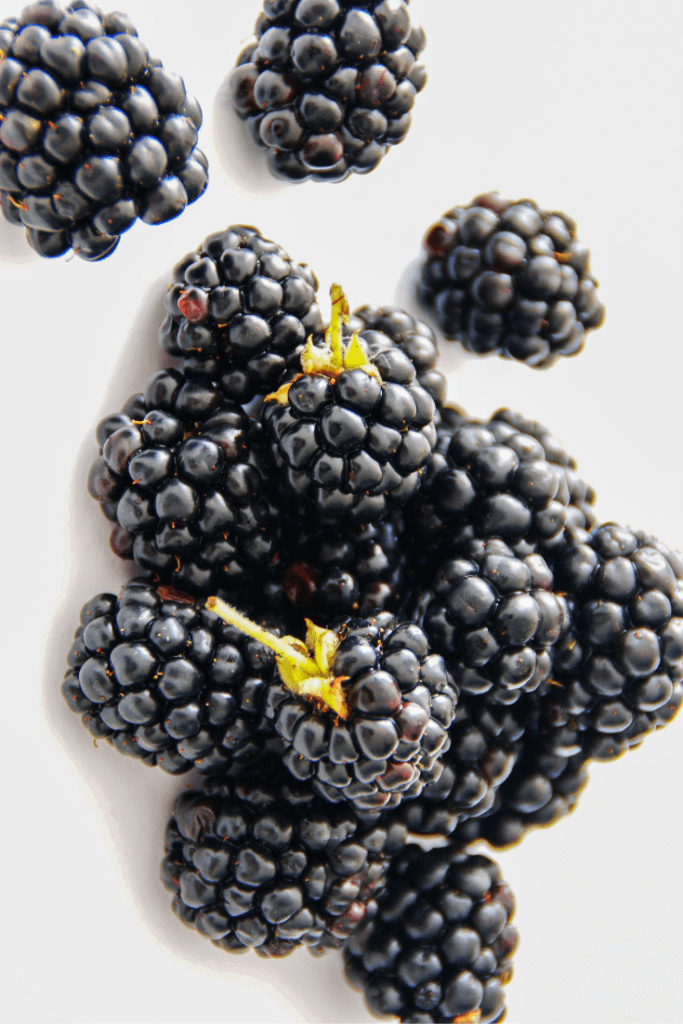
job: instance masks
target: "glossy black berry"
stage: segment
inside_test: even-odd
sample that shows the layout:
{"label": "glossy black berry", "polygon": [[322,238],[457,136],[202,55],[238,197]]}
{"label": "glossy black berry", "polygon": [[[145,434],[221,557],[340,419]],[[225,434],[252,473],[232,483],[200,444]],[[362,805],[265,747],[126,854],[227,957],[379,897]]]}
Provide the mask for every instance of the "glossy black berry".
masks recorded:
{"label": "glossy black berry", "polygon": [[159,339],[166,351],[183,359],[183,370],[190,379],[213,381],[228,400],[243,404],[274,391],[298,363],[298,356],[307,338],[321,335],[323,324],[316,300],[317,280],[308,265],[294,263],[281,246],[262,237],[256,229],[239,224],[207,237],[194,253],[187,254],[176,266],[165,304],[167,314],[160,328]]}
{"label": "glossy black berry", "polygon": [[202,115],[197,102],[187,95],[181,78],[165,70],[149,53],[125,15],[104,15],[97,9],[74,3],[64,8],[50,1],[27,6],[19,17],[3,23],[0,51],[0,197],[6,219],[25,226],[28,241],[42,256],[53,257],[70,250],[89,262],[103,259],[116,249],[120,235],[138,219],[156,225],[176,217],[207,188],[206,159],[196,145]]}
{"label": "glossy black berry", "polygon": [[468,206],[451,209],[428,231],[424,241],[426,259],[421,271],[418,292],[421,303],[432,311],[443,334],[476,354],[496,353],[542,369],[551,366],[559,356],[572,356],[582,349],[586,332],[603,324],[605,310],[597,294],[597,282],[589,270],[589,249],[577,239],[575,222],[565,214],[541,210],[532,200],[508,201],[495,192],[476,197]]}
{"label": "glossy black berry", "polygon": [[414,98],[427,81],[424,67],[416,61],[425,44],[424,32],[411,26],[407,3],[373,0],[360,6],[322,0],[299,0],[297,4],[274,5],[267,2],[255,26],[256,41],[244,48],[230,77],[233,107],[240,118],[246,121],[256,143],[267,150],[269,167],[274,175],[291,181],[316,180],[341,181],[353,172],[363,174],[375,169],[389,147],[403,141],[409,129]]}
{"label": "glossy black berry", "polygon": [[412,846],[392,860],[374,918],[351,935],[344,946],[345,964],[348,980],[362,991],[369,1009],[376,1015],[395,1017],[402,1021],[476,1020],[489,1024],[501,1020],[505,1012],[503,987],[512,975],[511,958],[520,940],[516,929],[510,922],[515,910],[515,900],[497,865],[484,856],[462,853],[453,848],[426,852]]}
{"label": "glossy black berry", "polygon": [[161,866],[161,880],[174,895],[173,907],[181,920],[227,952],[242,952],[252,947],[263,957],[282,957],[304,943],[316,954],[338,946],[364,921],[383,887],[388,855],[401,844],[406,828],[396,823],[387,826],[362,823],[349,804],[335,808],[315,794],[310,784],[294,780],[274,757],[253,761],[236,779],[210,780],[202,790],[185,792],[178,799],[166,833],[165,856]]}
{"label": "glossy black berry", "polygon": [[[273,502],[275,492],[257,426],[239,406],[225,400],[214,385],[186,379],[178,370],[168,370],[152,375],[143,394],[131,397],[122,414],[104,419],[97,431],[101,454],[91,468],[88,483],[89,493],[100,502],[104,514],[131,536],[132,556],[140,567],[154,572],[159,579],[192,593],[209,595],[221,587],[237,591],[261,577],[277,554],[278,508]],[[118,547],[121,540],[115,528]]]}
{"label": "glossy black berry", "polygon": [[[142,577],[125,585],[118,596],[100,593],[81,610],[81,622],[68,657],[68,670],[61,690],[70,708],[77,713],[94,736],[105,738],[117,749],[175,775],[196,767],[201,773],[214,774],[226,771],[235,759],[245,761],[257,755],[272,729],[263,717],[270,685],[279,681],[272,651],[230,626],[186,595]],[[269,629],[283,630],[276,620],[268,620]]]}
{"label": "glossy black berry", "polygon": [[437,757],[444,746],[457,701],[457,693],[440,655],[431,654],[425,633],[412,623],[399,624],[386,611],[373,619],[352,619],[335,624],[335,632],[342,637],[330,665],[331,678],[340,679],[347,704],[346,715],[334,714],[331,709],[290,693],[283,685],[279,698],[274,690],[270,709],[275,729],[287,748],[283,761],[297,778],[313,780],[314,790],[332,802],[348,800],[360,811],[375,811],[397,805],[403,794],[413,797],[419,794],[424,784],[423,774],[433,769],[438,773]]}

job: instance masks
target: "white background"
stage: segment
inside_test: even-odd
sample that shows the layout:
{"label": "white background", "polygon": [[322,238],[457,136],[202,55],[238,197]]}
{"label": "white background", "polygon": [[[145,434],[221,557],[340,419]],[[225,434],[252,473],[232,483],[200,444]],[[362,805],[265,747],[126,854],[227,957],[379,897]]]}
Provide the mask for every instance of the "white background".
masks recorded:
{"label": "white background", "polygon": [[[681,413],[681,283],[680,2],[456,2],[415,0],[410,7],[427,28],[429,82],[417,101],[410,135],[373,174],[337,185],[288,185],[272,180],[226,106],[225,78],[260,9],[257,0],[224,3],[129,0],[127,10],[145,41],[199,98],[206,117],[199,141],[210,157],[210,190],[177,221],[155,228],[137,224],[109,260],[90,266],[77,259],[41,260],[26,246],[21,229],[0,222],[0,277],[3,384],[2,499],[3,691],[0,724],[2,767],[2,964],[7,970],[5,1015],[8,1021],[187,1022],[370,1021],[360,996],[344,984],[338,956],[316,962],[303,950],[283,962],[228,956],[176,921],[157,876],[163,829],[175,795],[186,783],[122,758],[103,742],[97,747],[59,695],[64,660],[82,603],[101,590],[117,591],[126,571],[108,548],[109,526],[84,489],[87,470],[96,453],[92,430],[102,416],[119,408],[159,365],[156,332],[171,266],[206,235],[231,223],[250,223],[316,269],[323,301],[333,280],[342,282],[352,304],[412,303],[411,284],[423,231],[447,209],[491,188],[574,216],[608,309],[605,327],[590,335],[584,353],[543,373],[494,358],[465,357],[454,344],[442,346],[452,400],[482,417],[507,404],[547,423],[578,460],[582,475],[598,488],[598,516],[648,530],[673,546],[683,547]],[[619,761],[595,769],[576,814],[499,857],[518,900],[517,922],[522,938],[508,1000],[511,1024],[680,1021],[682,796],[681,720]],[[1,0],[0,21],[18,9]]]}

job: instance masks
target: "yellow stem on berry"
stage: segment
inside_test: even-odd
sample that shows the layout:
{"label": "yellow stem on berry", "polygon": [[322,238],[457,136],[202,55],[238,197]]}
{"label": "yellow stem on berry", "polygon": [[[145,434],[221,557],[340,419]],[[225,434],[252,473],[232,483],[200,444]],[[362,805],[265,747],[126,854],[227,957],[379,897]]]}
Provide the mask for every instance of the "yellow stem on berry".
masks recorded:
{"label": "yellow stem on berry", "polygon": [[274,651],[277,665],[282,681],[291,692],[322,706],[342,718],[347,718],[350,713],[342,683],[347,677],[333,677],[330,666],[340,641],[338,634],[315,625],[308,620],[306,642],[291,636],[279,637],[250,620],[235,608],[215,596],[206,599],[206,608],[216,614],[225,621]]}

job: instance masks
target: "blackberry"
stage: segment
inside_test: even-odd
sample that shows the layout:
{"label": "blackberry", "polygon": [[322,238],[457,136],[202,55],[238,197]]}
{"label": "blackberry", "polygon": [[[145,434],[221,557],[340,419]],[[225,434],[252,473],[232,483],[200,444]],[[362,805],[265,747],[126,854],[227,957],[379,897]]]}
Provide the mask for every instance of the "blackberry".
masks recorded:
{"label": "blackberry", "polygon": [[[141,576],[125,585],[118,598],[109,593],[98,594],[81,609],[81,622],[68,657],[68,671],[61,689],[71,709],[77,713],[96,738],[105,738],[119,751],[135,756],[174,775],[194,768],[208,774],[226,771],[234,760],[252,759],[262,748],[272,729],[263,717],[269,686],[278,678],[272,652],[200,606],[190,598]],[[281,628],[273,618],[266,620],[272,629]]]}
{"label": "blackberry", "polygon": [[557,728],[569,751],[597,760],[610,760],[641,742],[648,733],[669,721],[677,711],[683,695],[683,561],[679,555],[645,534],[610,523],[594,528],[587,542],[569,547],[556,562],[556,585],[573,602],[572,626],[554,650],[553,678],[556,682],[544,706],[545,719],[540,728],[552,739]]}
{"label": "blackberry", "polygon": [[564,548],[567,528],[575,514],[567,510],[570,500],[569,480],[562,466],[549,460],[540,441],[528,433],[509,430],[507,425],[496,421],[485,425],[473,420],[462,420],[462,410],[455,409],[440,423],[434,452],[428,461],[421,490],[407,510],[423,558],[429,552],[447,554],[476,539],[500,538],[522,556],[538,550],[548,559]]}
{"label": "blackberry", "polygon": [[315,524],[305,527],[296,521],[284,521],[280,543],[280,569],[269,583],[260,587],[260,593],[269,605],[282,614],[291,614],[292,610],[308,615],[313,614],[318,622],[328,626],[341,617],[372,614],[386,610],[395,613],[409,604],[410,593],[408,557],[404,545],[405,526],[401,512],[396,509],[378,523],[353,523],[335,528],[315,529]]}
{"label": "blackberry", "polygon": [[201,791],[186,791],[178,797],[166,834],[165,857],[161,866],[161,880],[174,895],[173,908],[181,920],[227,952],[243,952],[251,948],[264,957],[282,957],[303,943],[316,953],[340,944],[365,919],[368,902],[374,900],[383,886],[388,850],[401,843],[404,833],[400,826],[363,826],[349,806],[334,807],[316,795],[310,785],[294,780],[275,758],[252,762],[240,777],[208,780]]}
{"label": "blackberry", "polygon": [[126,403],[122,413],[103,419],[96,432],[101,454],[91,468],[88,484],[91,495],[99,501],[105,515],[118,524],[112,533],[112,548],[165,581],[191,593],[206,594],[220,587],[232,591],[243,587],[265,572],[277,554],[277,508],[272,501],[269,470],[263,460],[260,427],[237,405],[224,399],[213,384],[187,380],[179,371],[170,369],[153,374],[142,394],[135,395]]}
{"label": "blackberry", "polygon": [[415,366],[395,345],[373,356],[368,353],[356,333],[347,345],[342,339],[342,324],[349,311],[340,287],[332,286],[333,316],[324,347],[307,343],[301,355],[302,372],[267,398],[261,418],[271,442],[273,455],[282,472],[282,484],[285,494],[296,499],[302,508],[313,508],[325,523],[346,519],[369,522],[383,518],[392,505],[402,505],[418,491],[420,478],[436,439],[434,400],[417,382]]}
{"label": "blackberry", "polygon": [[427,256],[421,270],[417,296],[425,307],[433,311],[442,333],[478,355],[496,353],[538,368],[548,368],[561,356],[575,355],[583,347],[586,331],[599,327],[604,319],[604,307],[597,295],[597,282],[589,270],[589,249],[577,239],[575,222],[563,213],[541,210],[533,200],[508,201],[495,192],[476,197],[468,206],[451,209],[428,231],[423,244]]}
{"label": "blackberry", "polygon": [[491,806],[481,815],[473,815],[459,823],[451,838],[452,842],[459,848],[476,840],[484,839],[494,848],[504,848],[517,844],[531,828],[546,827],[559,820],[575,809],[578,800],[589,779],[586,756],[582,753],[566,756],[552,753],[541,743],[535,742],[532,734],[529,741],[524,741],[516,763],[509,777],[495,792]]}
{"label": "blackberry", "polygon": [[56,257],[71,249],[84,260],[97,261],[113,253],[121,235],[139,218],[152,226],[172,219],[203,194],[208,182],[206,156],[195,146],[203,115],[197,102],[186,94],[183,80],[152,58],[126,14],[103,14],[97,7],[80,1],[63,8],[51,0],[29,4],[18,17],[0,24],[0,202],[7,220],[25,226],[28,241],[41,256]]}
{"label": "blackberry", "polygon": [[389,147],[401,142],[409,131],[413,101],[426,82],[425,68],[416,61],[426,42],[422,29],[412,27],[406,0],[374,0],[359,5],[348,0],[266,0],[255,27],[256,41],[244,48],[230,77],[233,107],[258,145],[267,150],[270,170],[277,177],[292,181],[315,180],[341,181],[353,172],[363,174],[375,169]]}
{"label": "blackberry", "polygon": [[508,546],[498,540],[474,543],[443,563],[436,573],[429,591],[433,596],[426,609],[423,626],[433,649],[444,656],[463,693],[478,697],[485,695],[488,703],[510,704],[517,700],[521,692],[533,692],[549,677],[552,665],[550,649],[569,628],[569,610],[565,601],[553,593],[553,574],[540,554],[517,558]]}
{"label": "blackberry", "polygon": [[394,859],[387,874],[385,890],[379,898],[377,916],[350,936],[345,945],[345,966],[348,980],[363,991],[368,1008],[374,1014],[411,1022],[476,1021],[487,1024],[503,1020],[505,1013],[503,986],[512,978],[511,958],[519,943],[518,931],[510,922],[515,910],[515,899],[495,862],[481,855],[469,855],[452,848],[424,852],[413,846]]}
{"label": "blackberry", "polygon": [[408,356],[417,371],[417,382],[432,396],[438,408],[444,405],[447,385],[446,378],[436,367],[438,356],[438,347],[434,333],[428,325],[398,307],[374,307],[367,305],[354,310],[347,327],[349,334],[355,329],[372,356],[390,348],[392,343]]}
{"label": "blackberry", "polygon": [[397,623],[387,612],[370,619],[349,619],[328,630],[307,621],[308,630],[305,643],[292,637],[272,638],[220,601],[210,597],[207,606],[275,650],[283,685],[271,687],[266,712],[285,747],[284,762],[295,778],[312,780],[314,790],[330,802],[350,801],[360,812],[375,812],[399,804],[402,794],[415,798],[427,782],[437,778],[441,767],[437,757],[447,744],[447,733],[457,701],[457,693],[441,656],[431,653],[424,632],[412,622]]}
{"label": "blackberry", "polygon": [[165,299],[167,315],[160,328],[160,342],[168,353],[183,358],[182,369],[188,378],[214,381],[227,399],[243,405],[258,395],[264,396],[279,386],[289,368],[294,365],[308,336],[318,336],[322,330],[322,318],[315,299],[317,281],[309,266],[295,263],[279,245],[262,237],[255,228],[236,225],[207,237],[196,251],[185,256],[174,269],[174,280]]}

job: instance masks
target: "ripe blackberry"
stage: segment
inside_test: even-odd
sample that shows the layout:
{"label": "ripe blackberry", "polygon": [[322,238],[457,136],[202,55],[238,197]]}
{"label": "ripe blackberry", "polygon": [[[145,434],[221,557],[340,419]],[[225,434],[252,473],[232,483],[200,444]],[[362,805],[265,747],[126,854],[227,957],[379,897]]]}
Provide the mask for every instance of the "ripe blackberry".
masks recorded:
{"label": "ripe blackberry", "polygon": [[570,750],[596,760],[610,760],[641,742],[647,734],[670,720],[678,710],[683,694],[683,559],[648,535],[610,523],[594,528],[587,542],[568,548],[556,562],[556,587],[565,591],[572,602],[572,629],[560,640],[554,652],[553,686],[544,707],[546,718],[541,727],[550,737],[561,726],[563,741]]}
{"label": "ripe blackberry", "polygon": [[395,813],[411,833],[447,836],[461,829],[462,822],[489,814],[496,803],[496,793],[513,771],[523,745],[528,720],[527,701],[523,700],[510,707],[461,694],[449,732],[449,748],[441,755],[442,769],[439,778],[425,786],[418,799],[403,801]]}
{"label": "ripe blackberry", "polygon": [[406,1022],[477,1021],[486,1024],[501,1021],[505,1014],[503,986],[512,978],[511,958],[520,942],[517,930],[510,922],[515,910],[515,900],[497,865],[486,857],[469,855],[451,847],[424,852],[413,845],[391,862],[376,916],[350,936],[345,945],[345,966],[348,980],[363,991],[369,1010],[379,1016],[390,1016]]}
{"label": "ripe blackberry", "polygon": [[155,574],[161,579],[191,593],[206,594],[220,587],[230,590],[241,588],[263,573],[277,554],[277,509],[271,502],[270,472],[263,461],[259,426],[237,405],[224,399],[213,384],[187,380],[178,370],[164,370],[152,375],[143,393],[130,398],[122,413],[102,420],[96,434],[102,452],[91,468],[88,485],[91,496],[99,500],[104,514],[118,524],[112,533],[112,548]]}
{"label": "ripe blackberry", "polygon": [[543,448],[547,461],[561,467],[568,489],[568,500],[566,525],[575,536],[579,530],[590,530],[598,521],[592,506],[596,497],[594,489],[578,476],[576,460],[568,454],[560,443],[549,430],[537,421],[526,418],[522,414],[508,408],[497,410],[486,425],[500,441],[514,432],[526,433],[539,441]]}
{"label": "ripe blackberry", "polygon": [[447,742],[447,735],[458,696],[441,656],[431,653],[424,632],[412,622],[397,623],[387,612],[370,619],[349,619],[326,631],[307,620],[308,630],[305,643],[292,637],[273,638],[212,597],[207,606],[274,649],[283,685],[271,687],[266,711],[285,747],[284,764],[297,779],[312,779],[315,791],[330,802],[350,801],[360,812],[374,812],[397,805],[404,793],[414,798],[427,782],[437,777],[441,767],[437,759]]}
{"label": "ripe blackberry", "polygon": [[549,677],[552,665],[550,649],[570,626],[567,602],[553,593],[553,574],[539,553],[519,558],[499,539],[474,543],[440,566],[429,588],[432,597],[425,612],[423,625],[433,650],[443,655],[463,693],[478,697],[486,694],[487,703],[513,704],[522,692],[533,692]]}
{"label": "ripe blackberry", "polygon": [[406,511],[423,556],[430,551],[448,554],[474,539],[500,538],[522,556],[537,550],[549,559],[564,547],[566,526],[573,521],[574,512],[568,512],[570,497],[569,481],[563,466],[549,461],[539,440],[527,433],[509,430],[506,424],[494,422],[485,425],[473,420],[462,420],[462,412],[456,408],[440,425],[434,452],[426,467],[421,491]]}
{"label": "ripe blackberry", "polygon": [[[118,598],[111,594],[98,594],[82,608],[79,627],[67,660],[69,667],[61,690],[71,709],[77,713],[96,738],[105,738],[120,751],[135,756],[174,775],[194,768],[209,774],[226,771],[234,760],[248,760],[258,753],[272,730],[263,717],[268,688],[278,676],[272,652],[194,602],[190,597],[141,577],[124,585]],[[280,628],[276,620],[268,619],[271,629]]]}
{"label": "ripe blackberry", "polygon": [[182,79],[151,57],[126,14],[104,14],[95,6],[78,0],[64,9],[52,0],[42,0],[25,7],[20,16],[0,24],[0,203],[9,222],[25,226],[28,241],[41,256],[56,257],[71,249],[84,260],[97,261],[111,254],[125,231],[139,218],[153,226],[172,219],[203,194],[208,182],[206,156],[195,146],[202,117],[198,102],[187,95]]}
{"label": "ripe blackberry", "polygon": [[508,201],[494,191],[477,197],[468,206],[451,209],[428,231],[424,240],[426,259],[421,270],[417,296],[426,308],[432,309],[442,333],[476,354],[496,353],[542,369],[551,366],[559,356],[572,356],[582,349],[586,332],[603,324],[605,310],[597,295],[597,282],[589,270],[589,249],[576,238],[576,224],[566,214],[541,210],[532,200]]}
{"label": "ripe blackberry", "polygon": [[406,0],[372,0],[359,5],[348,0],[266,0],[255,27],[256,40],[242,51],[230,79],[233,106],[239,117],[246,121],[253,140],[268,151],[268,164],[274,176],[292,181],[315,180],[341,181],[352,172],[364,174],[376,167],[389,147],[403,141],[409,129],[414,98],[427,81],[424,67],[416,61],[426,42],[422,29],[412,27]]}
{"label": "ripe blackberry", "polygon": [[339,945],[365,919],[368,902],[375,899],[383,885],[388,851],[401,843],[405,831],[399,826],[363,826],[349,806],[334,807],[314,794],[311,784],[294,781],[276,758],[254,761],[239,778],[212,779],[200,790],[180,794],[167,829],[161,879],[174,896],[172,907],[181,920],[227,952],[243,952],[251,948],[264,957],[282,957],[303,943],[316,952]]}
{"label": "ripe blackberry", "polygon": [[411,360],[417,372],[417,382],[432,396],[438,408],[444,405],[447,385],[446,378],[436,367],[438,356],[438,347],[434,333],[428,325],[398,307],[374,307],[367,305],[356,309],[350,318],[346,330],[349,334],[356,330],[371,356],[391,348],[389,342],[396,346]]}
{"label": "ripe blackberry", "polygon": [[478,839],[484,839],[494,848],[504,848],[517,844],[531,828],[549,826],[573,811],[589,779],[586,756],[580,753],[569,756],[554,754],[542,743],[536,742],[531,730],[530,737],[524,741],[516,763],[509,777],[495,792],[491,806],[482,815],[473,815],[459,823],[450,840],[459,848]]}
{"label": "ripe blackberry", "polygon": [[280,570],[260,591],[270,606],[285,614],[295,609],[301,614],[313,615],[319,623],[328,626],[341,617],[350,617],[355,614],[368,615],[387,610],[395,613],[408,605],[410,594],[408,558],[405,548],[405,525],[401,511],[394,510],[378,523],[352,523],[333,528],[318,529],[303,527],[298,521],[284,521],[280,543]]}
{"label": "ripe blackberry", "polygon": [[355,333],[348,345],[342,339],[342,322],[348,314],[345,297],[339,286],[332,286],[333,312],[324,347],[307,343],[300,357],[303,371],[267,399],[261,416],[281,473],[283,491],[305,508],[312,508],[325,523],[346,518],[362,522],[382,519],[392,505],[402,505],[417,492],[421,474],[436,440],[434,400],[417,382],[415,367],[406,354],[394,346],[371,356]]}
{"label": "ripe blackberry", "polygon": [[165,299],[167,315],[160,328],[160,342],[168,353],[183,358],[183,371],[188,378],[209,380],[215,383],[226,398],[240,404],[248,403],[255,395],[264,396],[278,387],[290,367],[294,366],[308,336],[322,333],[322,318],[315,299],[317,281],[309,266],[295,263],[279,245],[262,237],[256,229],[238,224],[207,237],[196,251],[185,256],[174,269],[174,280]]}

